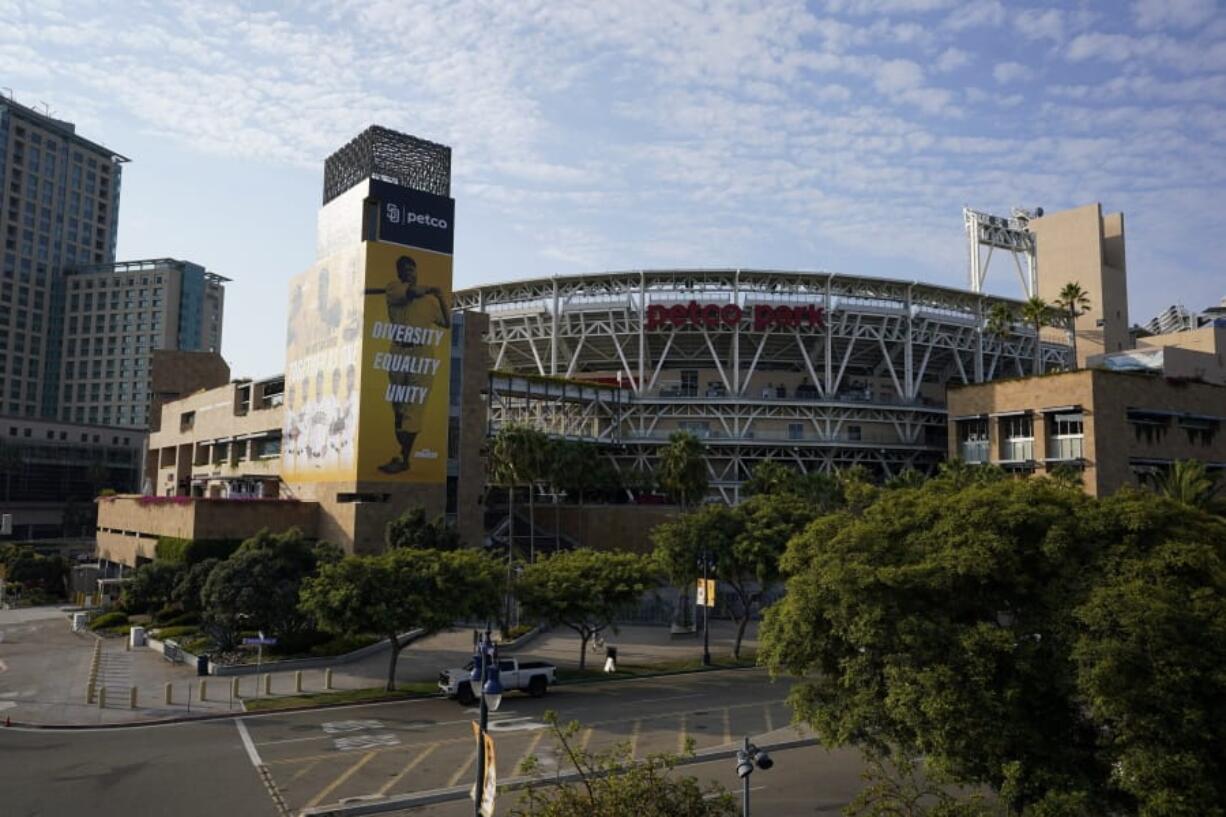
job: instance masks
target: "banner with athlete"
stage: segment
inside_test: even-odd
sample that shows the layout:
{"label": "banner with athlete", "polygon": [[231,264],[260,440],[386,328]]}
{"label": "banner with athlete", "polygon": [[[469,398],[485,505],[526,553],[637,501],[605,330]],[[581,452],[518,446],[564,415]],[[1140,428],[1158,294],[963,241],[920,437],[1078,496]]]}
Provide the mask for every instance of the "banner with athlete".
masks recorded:
{"label": "banner with athlete", "polygon": [[362,481],[388,481],[443,484],[446,474],[451,348],[452,263],[454,200],[371,179],[370,198],[378,207],[376,240],[366,242],[362,355],[361,420],[358,432],[357,480]]}

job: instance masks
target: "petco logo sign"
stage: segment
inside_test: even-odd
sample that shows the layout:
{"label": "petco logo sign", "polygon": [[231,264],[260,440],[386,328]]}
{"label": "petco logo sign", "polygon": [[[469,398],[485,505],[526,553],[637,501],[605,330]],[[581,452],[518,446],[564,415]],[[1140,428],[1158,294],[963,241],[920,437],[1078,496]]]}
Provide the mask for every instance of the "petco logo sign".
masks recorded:
{"label": "petco logo sign", "polygon": [[445,220],[436,218],[427,214],[421,214],[402,209],[397,204],[387,203],[386,208],[387,220],[392,224],[423,224],[438,229],[447,229],[449,223]]}
{"label": "petco logo sign", "polygon": [[734,328],[751,319],[753,331],[763,331],[769,328],[795,328],[804,327],[822,329],[825,325],[825,308],[810,305],[786,306],[756,305],[749,311],[735,304],[701,304],[693,300],[687,305],[652,305],[648,307],[646,329],[653,330],[668,327],[681,328],[685,325],[713,329],[721,326]]}

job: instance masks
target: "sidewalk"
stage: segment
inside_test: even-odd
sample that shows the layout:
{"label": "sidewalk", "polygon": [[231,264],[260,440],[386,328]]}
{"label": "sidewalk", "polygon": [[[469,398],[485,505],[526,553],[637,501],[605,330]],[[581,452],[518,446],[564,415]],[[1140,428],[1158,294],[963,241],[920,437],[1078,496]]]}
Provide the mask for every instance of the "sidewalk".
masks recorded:
{"label": "sidewalk", "polygon": [[[265,674],[269,675],[273,697],[298,694],[294,670],[242,676],[211,676],[206,679],[207,699],[201,702],[199,680],[193,666],[171,663],[149,648],[126,650],[124,638],[102,638],[96,689],[105,689],[105,707],[86,702],[96,638],[92,634],[72,633],[67,614],[54,610],[28,615],[15,624],[0,616],[0,718],[7,716],[19,723],[77,725],[135,722],[208,713],[242,712],[244,699],[265,696]],[[397,668],[397,682],[433,682],[441,670],[463,666],[471,658],[472,630],[452,629],[410,644],[401,652]],[[619,664],[629,665],[700,658],[702,651],[702,635],[672,638],[667,626],[628,626],[606,636],[607,646],[617,646]],[[580,639],[569,629],[557,628],[534,638],[516,656],[525,659],[545,660],[567,668],[578,668]],[[376,689],[386,683],[388,655],[385,651],[333,669],[332,690]],[[721,657],[730,655],[736,627],[730,622],[712,621],[711,653]],[[324,692],[324,669],[302,670],[302,693]],[[587,668],[599,669],[604,663],[604,649],[589,647]],[[746,634],[743,651],[751,654],[757,647],[755,625]],[[130,688],[137,688],[137,707],[130,707]],[[171,704],[165,704],[165,686],[171,684]],[[238,679],[239,698],[232,697],[234,678]]]}

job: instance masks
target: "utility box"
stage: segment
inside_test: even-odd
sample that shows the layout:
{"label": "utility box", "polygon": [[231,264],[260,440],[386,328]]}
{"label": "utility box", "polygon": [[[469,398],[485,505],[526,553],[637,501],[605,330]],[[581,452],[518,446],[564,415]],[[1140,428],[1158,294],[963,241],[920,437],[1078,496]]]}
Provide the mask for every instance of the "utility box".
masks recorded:
{"label": "utility box", "polygon": [[71,624],[72,624],[72,632],[82,632],[87,629],[89,617],[87,613],[83,612],[76,612],[72,614]]}
{"label": "utility box", "polygon": [[132,626],[130,629],[130,646],[134,648],[147,646],[147,639],[145,627],[140,626]]}

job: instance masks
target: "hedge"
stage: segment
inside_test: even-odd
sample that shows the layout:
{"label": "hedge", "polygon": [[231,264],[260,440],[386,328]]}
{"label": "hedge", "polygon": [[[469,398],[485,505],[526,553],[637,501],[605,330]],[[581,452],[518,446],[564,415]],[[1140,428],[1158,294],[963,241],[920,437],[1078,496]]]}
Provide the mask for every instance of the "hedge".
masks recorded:
{"label": "hedge", "polygon": [[188,539],[166,536],[159,536],[155,548],[156,559],[171,562],[179,562],[191,565],[209,558],[226,559],[238,548],[242,541],[241,539]]}
{"label": "hedge", "polygon": [[93,619],[89,625],[90,629],[95,631],[106,628],[128,624],[128,615],[123,612],[115,611],[102,614]]}

